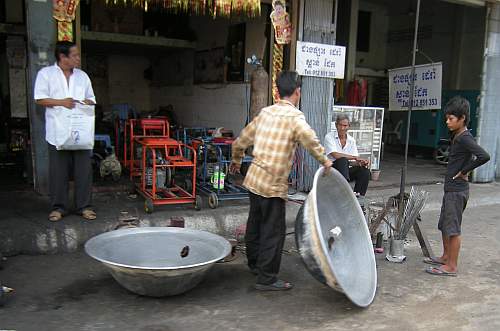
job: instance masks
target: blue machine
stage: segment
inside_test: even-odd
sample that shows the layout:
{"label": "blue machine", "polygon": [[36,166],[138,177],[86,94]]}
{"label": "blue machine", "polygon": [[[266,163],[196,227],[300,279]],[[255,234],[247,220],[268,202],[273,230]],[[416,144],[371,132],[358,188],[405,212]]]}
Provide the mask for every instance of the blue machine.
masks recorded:
{"label": "blue machine", "polygon": [[[231,144],[227,143],[205,143],[199,146],[198,151],[199,158],[202,160],[199,174],[198,189],[208,196],[208,203],[210,208],[214,209],[218,207],[219,201],[228,200],[236,200],[248,198],[248,191],[243,187],[235,183],[230,179],[222,179],[218,175],[214,181],[213,176],[216,166],[223,175],[227,175],[230,162],[231,162]],[[251,163],[252,157],[245,157],[242,163]]]}
{"label": "blue machine", "polygon": [[[197,150],[197,145],[193,144],[193,140],[199,140],[203,143],[211,142],[213,138],[211,134],[216,128],[198,127],[187,127],[176,130],[176,140],[180,141],[186,145],[190,145]],[[188,157],[190,151],[188,148],[185,148],[184,152]]]}
{"label": "blue machine", "polygon": [[[433,148],[433,156],[436,162],[440,164],[447,164],[449,149],[449,133],[445,122],[443,110],[447,102],[453,97],[458,95],[463,97],[469,101],[470,105],[470,118],[469,129],[474,136],[476,134],[477,124],[477,114],[479,91],[471,90],[445,90],[442,94],[442,110],[424,111],[416,111],[412,112],[409,145],[428,148]],[[401,129],[401,140],[403,144],[406,134],[406,114]]]}
{"label": "blue machine", "polygon": [[187,145],[190,145],[193,139],[200,139],[204,141],[211,141],[212,138],[210,132],[215,130],[215,128],[199,127],[187,127],[176,130],[176,140],[180,141]]}
{"label": "blue machine", "polygon": [[100,142],[101,142],[104,144],[105,148],[110,149],[112,148],[111,138],[109,135],[103,134],[95,134],[94,136],[94,140]]}

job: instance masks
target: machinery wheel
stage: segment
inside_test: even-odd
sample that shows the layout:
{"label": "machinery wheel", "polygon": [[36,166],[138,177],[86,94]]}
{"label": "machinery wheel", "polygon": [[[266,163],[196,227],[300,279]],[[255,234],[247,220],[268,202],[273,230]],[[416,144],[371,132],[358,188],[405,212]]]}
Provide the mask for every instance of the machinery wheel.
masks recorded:
{"label": "machinery wheel", "polygon": [[144,209],[146,213],[150,214],[154,211],[154,207],[153,202],[150,198],[146,198],[144,204]]}
{"label": "machinery wheel", "polygon": [[184,187],[185,189],[188,193],[192,191],[193,187],[192,182],[193,181],[189,179],[185,179],[184,182]]}
{"label": "machinery wheel", "polygon": [[195,199],[195,210],[200,211],[202,207],[202,200],[201,196],[197,195]]}
{"label": "machinery wheel", "polygon": [[218,199],[217,194],[212,192],[209,196],[208,199],[208,203],[210,208],[215,209],[218,207]]}
{"label": "machinery wheel", "polygon": [[137,194],[137,188],[136,184],[132,182],[129,187],[128,189],[128,193],[131,195],[133,194]]}
{"label": "machinery wheel", "polygon": [[166,167],[166,179],[165,183],[166,187],[172,187],[173,183],[173,177],[171,168]]}
{"label": "machinery wheel", "polygon": [[448,164],[448,160],[450,149],[450,145],[445,144],[441,144],[434,150],[433,155],[435,162],[442,165],[446,165]]}

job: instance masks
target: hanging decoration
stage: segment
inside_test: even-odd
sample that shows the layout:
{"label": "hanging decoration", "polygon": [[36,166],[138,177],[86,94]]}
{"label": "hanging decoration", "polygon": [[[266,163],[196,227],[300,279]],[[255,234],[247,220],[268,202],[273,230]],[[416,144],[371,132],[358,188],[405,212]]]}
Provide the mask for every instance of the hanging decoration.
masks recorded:
{"label": "hanging decoration", "polygon": [[79,4],[79,0],[53,0],[53,17],[57,22],[57,37],[58,41],[74,41],[73,28],[73,22],[75,18],[76,14],[76,10]]}
{"label": "hanging decoration", "polygon": [[146,12],[151,9],[160,9],[175,13],[185,13],[193,15],[203,15],[207,14],[214,18],[238,16],[255,17],[260,16],[261,9],[260,4],[260,0],[104,0],[107,6],[127,6],[140,7]]}
{"label": "hanging decoration", "polygon": [[273,57],[272,86],[273,100],[275,103],[280,99],[276,83],[277,76],[283,68],[283,45],[287,44],[291,42],[291,36],[292,26],[290,22],[289,15],[286,11],[286,7],[283,0],[274,0],[272,4],[273,10],[270,16],[275,33],[275,38],[273,46]]}
{"label": "hanging decoration", "polygon": [[274,43],[273,48],[273,57],[272,86],[272,91],[273,99],[274,103],[275,103],[280,100],[280,97],[276,83],[277,75],[282,71],[283,67],[283,45],[281,44]]}
{"label": "hanging decoration", "polygon": [[286,11],[285,4],[283,0],[274,0],[272,4],[273,10],[270,15],[271,20],[274,28],[275,34],[275,42],[278,44],[288,44],[291,42],[291,38],[292,26],[289,17],[289,15]]}

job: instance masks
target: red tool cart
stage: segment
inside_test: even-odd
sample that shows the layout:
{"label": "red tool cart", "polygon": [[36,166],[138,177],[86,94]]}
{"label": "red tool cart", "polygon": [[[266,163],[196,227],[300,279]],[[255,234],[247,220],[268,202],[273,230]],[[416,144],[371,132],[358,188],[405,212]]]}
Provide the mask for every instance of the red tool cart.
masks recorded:
{"label": "red tool cart", "polygon": [[[135,143],[142,147],[142,159],[139,165],[140,180],[136,185],[138,192],[145,197],[145,212],[152,213],[155,205],[186,204],[193,203],[197,210],[201,210],[201,197],[196,195],[196,152],[192,147],[179,142],[173,139],[164,137],[158,138],[145,137],[135,139]],[[185,178],[184,187],[179,186],[175,181],[173,174],[177,171],[182,169],[190,172],[189,178]],[[190,160],[184,156],[184,151],[186,148],[190,150]]]}
{"label": "red tool cart", "polygon": [[[138,170],[140,161],[136,154],[140,155],[140,150],[138,153],[135,146],[137,139],[147,137],[166,138],[170,137],[169,126],[169,122],[165,119],[156,118],[152,119],[131,119],[126,126],[124,141],[125,141],[124,150],[124,156],[125,154],[124,163],[128,166],[131,180],[135,176],[141,176]],[[128,130],[128,136],[126,135]]]}

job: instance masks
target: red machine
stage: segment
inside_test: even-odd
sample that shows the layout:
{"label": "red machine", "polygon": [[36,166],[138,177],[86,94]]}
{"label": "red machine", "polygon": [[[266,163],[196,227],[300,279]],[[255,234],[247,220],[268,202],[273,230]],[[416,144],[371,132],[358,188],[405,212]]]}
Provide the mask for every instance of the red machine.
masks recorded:
{"label": "red machine", "polygon": [[[134,159],[134,139],[137,137],[170,137],[169,127],[169,123],[166,119],[160,118],[155,118],[153,119],[128,119],[124,121],[123,128],[120,130],[120,121],[117,119],[115,126],[115,141],[120,143],[118,148],[122,149],[121,162],[124,168],[130,169]],[[123,133],[123,138],[118,136]]]}
{"label": "red machine", "polygon": [[127,121],[126,125],[124,141],[125,141],[124,148],[124,164],[129,168],[131,180],[135,176],[139,176],[140,174],[137,169],[138,169],[140,160],[136,160],[136,151],[135,144],[138,139],[148,137],[155,138],[166,138],[170,137],[169,124],[166,119],[131,119]]}
{"label": "red machine", "polygon": [[[179,142],[173,139],[164,137],[156,138],[147,137],[141,138],[136,137],[134,142],[142,147],[142,159],[139,164],[138,172],[140,175],[140,181],[136,186],[139,193],[145,197],[145,212],[152,213],[155,205],[184,204],[193,203],[197,210],[201,209],[201,197],[196,196],[196,152],[192,147]],[[176,171],[182,169],[190,171],[190,178],[186,178],[184,188],[176,184],[173,175]],[[186,148],[190,150],[191,159],[186,158],[183,152]]]}

